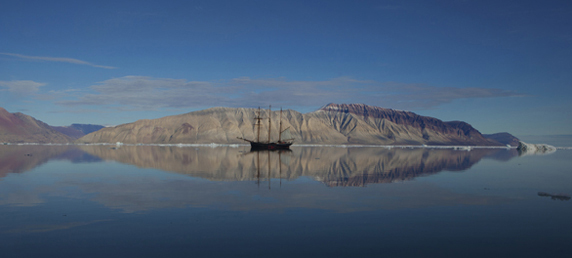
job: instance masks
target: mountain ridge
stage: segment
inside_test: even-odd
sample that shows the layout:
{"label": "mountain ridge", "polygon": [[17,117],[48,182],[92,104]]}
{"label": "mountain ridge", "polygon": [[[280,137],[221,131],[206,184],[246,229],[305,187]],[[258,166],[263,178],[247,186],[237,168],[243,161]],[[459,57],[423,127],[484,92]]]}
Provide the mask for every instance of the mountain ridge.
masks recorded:
{"label": "mountain ridge", "polygon": [[69,126],[51,126],[51,128],[57,131],[74,139],[78,139],[88,134],[96,131],[105,127],[105,126],[100,125],[88,124],[82,124],[74,123]]}
{"label": "mountain ridge", "polygon": [[[507,145],[485,137],[468,123],[460,121],[445,122],[436,118],[423,116],[407,111],[402,111],[361,104],[335,104],[331,103],[315,111],[305,114],[289,109],[283,111],[283,128],[290,128],[296,144],[341,144],[404,145],[469,145],[502,146]],[[257,109],[245,108],[212,107],[208,109],[154,119],[145,119],[113,127],[105,128],[80,138],[77,143],[112,143],[116,142],[133,143],[212,143],[230,144],[245,143],[237,138],[255,139],[255,131],[254,120]],[[273,121],[271,128],[272,132],[278,132],[279,111],[261,110],[265,122],[269,113]],[[266,122],[261,129],[260,139],[268,139],[268,126]],[[270,137],[276,139],[276,135]]]}
{"label": "mountain ridge", "polygon": [[16,113],[11,113],[0,107],[0,142],[5,142],[18,143],[25,142],[48,143],[68,143],[73,141],[73,139],[56,131],[47,124],[30,116],[18,112]]}
{"label": "mountain ridge", "polygon": [[[283,129],[289,128],[297,144],[385,145],[451,145],[518,146],[518,139],[508,133],[484,135],[464,121],[443,121],[432,117],[422,116],[412,112],[390,109],[362,104],[336,104],[330,103],[315,111],[303,114],[289,109],[283,111]],[[208,109],[154,119],[144,119],[114,127],[103,128],[97,125],[87,125],[75,124],[65,127],[50,126],[30,116],[20,113],[11,113],[0,107],[0,142],[8,142],[67,143],[71,142],[82,143],[143,143],[154,144],[166,143],[231,144],[246,143],[236,138],[256,139],[254,120],[258,109],[243,108],[213,107]],[[262,110],[263,122],[260,135],[260,141],[268,140],[268,125],[267,120],[269,113],[273,121],[271,128],[271,140],[277,140],[279,111]]]}

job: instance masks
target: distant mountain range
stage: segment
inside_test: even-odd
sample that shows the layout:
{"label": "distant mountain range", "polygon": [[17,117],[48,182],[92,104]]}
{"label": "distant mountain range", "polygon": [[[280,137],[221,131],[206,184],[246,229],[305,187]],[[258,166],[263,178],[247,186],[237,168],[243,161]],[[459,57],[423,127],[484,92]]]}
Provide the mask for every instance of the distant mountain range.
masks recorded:
{"label": "distant mountain range", "polygon": [[[329,104],[316,111],[304,114],[291,110],[285,110],[282,117],[283,129],[288,128],[296,144],[420,145],[469,145],[492,146],[518,145],[518,139],[508,133],[484,135],[467,123],[460,121],[445,122],[433,117],[421,116],[412,112],[395,110],[360,104]],[[142,120],[114,127],[86,124],[73,124],[69,126],[50,126],[30,116],[20,113],[10,113],[0,107],[0,142],[16,143],[21,142],[54,143],[113,143],[117,142],[150,144],[155,143],[192,143],[207,144],[212,143],[229,144],[246,143],[238,138],[256,139],[257,135],[254,120],[257,109],[218,107],[184,114],[149,120]],[[271,138],[276,141],[279,128],[279,111],[262,110],[263,122],[259,139],[268,139],[268,114],[272,117]]]}
{"label": "distant mountain range", "polygon": [[[470,145],[493,146],[518,145],[518,139],[507,133],[483,135],[469,124],[461,121],[445,122],[432,117],[421,116],[411,112],[388,109],[362,104],[329,104],[316,111],[304,114],[291,110],[284,110],[282,120],[283,128],[289,128],[296,144],[360,144],[399,145]],[[128,143],[217,143],[228,144],[245,143],[236,137],[255,139],[257,134],[254,123],[257,109],[217,107],[184,114],[149,120],[142,120],[113,127],[104,128],[80,138],[77,142],[86,143],[113,143],[117,142]],[[271,138],[276,141],[279,128],[279,111],[270,112],[263,110],[262,116],[266,118],[261,129],[260,139],[268,139],[268,114],[272,117]]]}
{"label": "distant mountain range", "polygon": [[88,134],[99,130],[105,127],[105,126],[100,125],[88,124],[73,124],[69,126],[52,126],[53,129],[74,139],[78,139]]}

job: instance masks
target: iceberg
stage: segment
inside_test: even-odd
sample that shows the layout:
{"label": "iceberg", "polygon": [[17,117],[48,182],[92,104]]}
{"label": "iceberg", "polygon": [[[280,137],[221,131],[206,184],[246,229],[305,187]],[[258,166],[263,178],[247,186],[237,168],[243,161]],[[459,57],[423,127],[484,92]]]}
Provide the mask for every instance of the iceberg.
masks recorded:
{"label": "iceberg", "polygon": [[530,144],[520,141],[519,142],[519,146],[518,144],[517,150],[520,156],[531,155],[544,155],[553,153],[556,151],[556,147],[546,144]]}

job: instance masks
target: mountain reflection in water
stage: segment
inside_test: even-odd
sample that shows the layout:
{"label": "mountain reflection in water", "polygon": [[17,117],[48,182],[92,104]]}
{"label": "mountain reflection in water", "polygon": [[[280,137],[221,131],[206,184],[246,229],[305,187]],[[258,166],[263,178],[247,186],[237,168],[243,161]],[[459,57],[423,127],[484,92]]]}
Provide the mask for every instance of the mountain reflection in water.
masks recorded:
{"label": "mountain reflection in water", "polygon": [[499,149],[475,148],[469,151],[450,149],[362,147],[356,148],[322,147],[303,147],[295,148],[290,152],[250,152],[248,147],[232,148],[228,147],[208,148],[165,146],[124,146],[118,147],[98,145],[60,146],[1,146],[0,151],[0,177],[4,177],[8,173],[19,173],[27,171],[52,159],[67,160],[74,162],[96,162],[104,160],[111,160],[144,168],[152,168],[217,181],[241,181],[258,180],[265,178],[292,180],[302,177],[310,177],[329,186],[364,186],[368,184],[397,182],[434,174],[444,171],[464,171],[485,158],[489,158],[506,161],[519,155],[514,149]]}
{"label": "mountain reflection in water", "polygon": [[[569,257],[572,208],[570,204],[570,152],[560,151],[548,156],[517,157],[516,150],[474,148],[469,151],[448,149],[357,147],[294,147],[291,152],[250,152],[248,147],[104,146],[87,145],[69,146],[11,146],[0,146],[0,245],[3,257],[145,257],[386,257]],[[333,186],[368,186],[364,187],[337,187]]]}
{"label": "mountain reflection in water", "polygon": [[8,146],[0,146],[0,178],[4,177],[9,173],[20,173],[28,171],[51,160],[68,160],[74,163],[95,162],[103,161],[98,157],[90,155],[85,152],[80,150],[77,146],[69,145],[10,145]]}

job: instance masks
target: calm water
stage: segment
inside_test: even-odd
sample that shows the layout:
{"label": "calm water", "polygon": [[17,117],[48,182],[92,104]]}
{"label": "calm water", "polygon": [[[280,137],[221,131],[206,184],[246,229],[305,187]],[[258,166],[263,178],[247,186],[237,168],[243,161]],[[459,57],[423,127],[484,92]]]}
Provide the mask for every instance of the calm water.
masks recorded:
{"label": "calm water", "polygon": [[0,257],[572,257],[572,201],[565,196],[572,194],[572,150],[561,150],[549,155],[519,157],[515,150],[497,149],[475,149],[468,151],[447,149],[325,148],[296,147],[292,152],[249,152],[247,147],[230,148],[134,146],[0,146]]}

